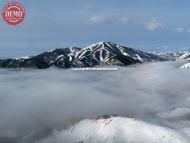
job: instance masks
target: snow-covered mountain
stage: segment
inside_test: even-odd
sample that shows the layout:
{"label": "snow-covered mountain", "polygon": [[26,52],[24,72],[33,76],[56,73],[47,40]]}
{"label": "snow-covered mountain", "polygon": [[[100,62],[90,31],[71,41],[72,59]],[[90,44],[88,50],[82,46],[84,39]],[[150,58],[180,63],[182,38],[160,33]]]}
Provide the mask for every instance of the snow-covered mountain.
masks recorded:
{"label": "snow-covered mountain", "polygon": [[[183,65],[179,66],[179,68],[184,69],[190,69],[190,62],[189,64],[190,60],[190,52],[186,51],[181,53],[177,52],[174,52],[160,53],[155,54],[158,55],[160,57],[166,59],[164,60],[173,61],[183,61]],[[185,65],[184,63],[185,61]]]}
{"label": "snow-covered mountain", "polygon": [[[179,56],[176,60],[178,60],[183,61],[183,65],[178,68],[185,69],[190,69],[190,52],[186,51],[184,53]],[[185,65],[184,63],[185,61]]]}
{"label": "snow-covered mountain", "polygon": [[185,64],[179,68],[183,69],[190,69],[190,63],[187,63]]}
{"label": "snow-covered mountain", "polygon": [[134,118],[129,118],[109,116],[103,116],[103,117],[95,119],[85,119],[81,121],[73,126],[65,130],[58,131],[54,131],[53,135],[37,142],[38,143],[53,143],[51,142],[58,143],[64,142],[71,143],[189,143],[189,139],[187,136],[180,132],[174,130],[168,127],[166,127],[150,123],[145,122]]}
{"label": "snow-covered mountain", "polygon": [[141,51],[126,47],[110,42],[101,42],[94,44],[82,49],[76,54],[76,58],[81,61],[85,61],[83,62],[90,65],[92,60],[94,63],[101,64],[111,65],[114,63],[121,65],[129,65],[129,64],[145,62],[150,61],[155,61],[164,60],[159,57],[152,54],[146,53]]}
{"label": "snow-covered mountain", "polygon": [[183,59],[190,60],[190,52],[186,52],[180,56],[179,59]]}
{"label": "snow-covered mountain", "polygon": [[158,55],[160,57],[165,59],[169,61],[174,61],[180,57],[182,54],[183,56],[183,53],[177,52],[162,52],[160,53],[156,53],[156,55]]}
{"label": "snow-covered mountain", "polygon": [[25,57],[13,59],[0,60],[0,67],[7,68],[18,68],[22,67],[27,68],[38,68],[42,69],[54,66],[62,68],[83,67],[89,67],[107,65],[117,65],[122,66],[139,63],[145,62],[158,61],[164,61],[164,58],[159,57],[159,56],[130,48],[123,46],[110,42],[98,42],[100,43],[93,44],[87,47],[83,48],[71,47],[60,49],[55,49],[51,51],[47,52],[45,52],[36,56],[29,57]]}

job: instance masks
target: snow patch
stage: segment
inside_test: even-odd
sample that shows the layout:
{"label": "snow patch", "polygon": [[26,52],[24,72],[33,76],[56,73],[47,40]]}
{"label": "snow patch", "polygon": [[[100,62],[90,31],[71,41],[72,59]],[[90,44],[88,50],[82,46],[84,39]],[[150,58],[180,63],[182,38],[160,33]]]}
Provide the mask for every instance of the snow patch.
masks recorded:
{"label": "snow patch", "polygon": [[143,62],[143,60],[137,53],[136,55],[138,60],[142,62]]}
{"label": "snow patch", "polygon": [[60,55],[54,60],[60,59],[60,58],[64,57],[64,55]]}
{"label": "snow patch", "polygon": [[22,56],[24,57],[15,58],[16,60],[23,59],[30,59],[32,57],[28,56]]}
{"label": "snow patch", "polygon": [[190,57],[190,53],[188,52],[184,54],[179,57],[179,59],[186,59]]}
{"label": "snow patch", "polygon": [[186,64],[180,67],[182,69],[190,69],[190,63],[186,63]]}

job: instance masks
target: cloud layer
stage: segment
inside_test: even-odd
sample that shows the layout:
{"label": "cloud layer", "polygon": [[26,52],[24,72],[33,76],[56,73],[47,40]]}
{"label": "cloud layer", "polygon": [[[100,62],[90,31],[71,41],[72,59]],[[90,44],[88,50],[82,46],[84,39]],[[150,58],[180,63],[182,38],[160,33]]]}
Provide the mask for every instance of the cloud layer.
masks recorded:
{"label": "cloud layer", "polygon": [[0,142],[5,142],[5,140],[10,140],[14,143],[17,142],[21,143],[22,139],[27,137],[35,141],[50,134],[52,130],[65,128],[65,122],[72,119],[77,120],[94,117],[105,114],[116,114],[125,117],[134,117],[156,123],[154,124],[164,125],[168,124],[174,128],[182,129],[189,126],[188,121],[190,116],[188,112],[183,112],[183,115],[179,114],[174,118],[165,115],[179,108],[184,109],[189,109],[190,92],[189,83],[190,72],[188,70],[184,70],[177,68],[182,64],[176,63],[153,63],[141,65],[137,65],[119,69],[119,71],[101,72],[96,71],[92,72],[85,72],[65,70],[51,69],[41,71],[37,70],[30,71],[28,70],[14,71],[0,70],[0,117]]}

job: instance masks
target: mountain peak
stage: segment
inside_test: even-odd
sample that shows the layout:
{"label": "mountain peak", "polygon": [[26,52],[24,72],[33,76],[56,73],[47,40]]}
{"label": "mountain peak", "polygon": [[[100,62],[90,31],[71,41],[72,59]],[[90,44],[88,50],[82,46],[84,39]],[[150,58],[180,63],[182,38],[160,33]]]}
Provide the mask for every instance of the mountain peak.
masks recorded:
{"label": "mountain peak", "polygon": [[96,45],[100,45],[104,46],[109,45],[116,45],[121,46],[117,44],[116,43],[104,41],[100,41],[100,42],[95,43],[88,46],[86,47],[91,47]]}
{"label": "mountain peak", "polygon": [[141,51],[119,45],[112,42],[101,41],[97,43],[96,43],[84,48],[70,47],[59,49],[55,49],[35,56],[24,58],[21,59],[23,60],[15,59],[0,60],[0,67],[9,68],[18,68],[23,67],[28,68],[47,68],[52,66],[56,66],[62,68],[83,67],[104,66],[110,66],[108,65],[114,66],[112,65],[122,66],[139,63],[153,61],[161,61],[165,60],[161,58],[156,55],[155,55]]}
{"label": "mountain peak", "polygon": [[101,41],[98,42],[94,44],[105,44],[108,43],[106,44],[113,43],[113,42]]}

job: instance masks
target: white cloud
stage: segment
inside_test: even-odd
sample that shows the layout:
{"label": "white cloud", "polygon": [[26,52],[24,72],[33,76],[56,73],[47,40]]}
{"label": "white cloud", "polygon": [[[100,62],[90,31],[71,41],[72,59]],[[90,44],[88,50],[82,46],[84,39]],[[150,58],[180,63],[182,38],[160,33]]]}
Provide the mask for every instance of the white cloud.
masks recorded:
{"label": "white cloud", "polygon": [[121,21],[123,24],[127,24],[129,22],[129,18],[127,16],[123,16],[122,18],[121,16]]}
{"label": "white cloud", "polygon": [[163,23],[157,20],[158,19],[154,17],[149,21],[145,24],[145,25],[147,29],[147,30],[152,31],[160,29],[164,29],[164,27]]}
{"label": "white cloud", "polygon": [[181,27],[178,27],[173,30],[176,32],[182,33],[186,30],[185,29]]}
{"label": "white cloud", "polygon": [[104,15],[94,15],[89,18],[89,22],[92,24],[100,24],[107,23],[108,24],[113,23],[117,23],[128,24],[130,20],[129,19],[127,16],[117,17],[108,16]]}
{"label": "white cloud", "polygon": [[110,21],[108,17],[103,15],[93,15],[95,16],[91,16],[89,19],[89,22],[95,24],[109,23],[110,23]]}

